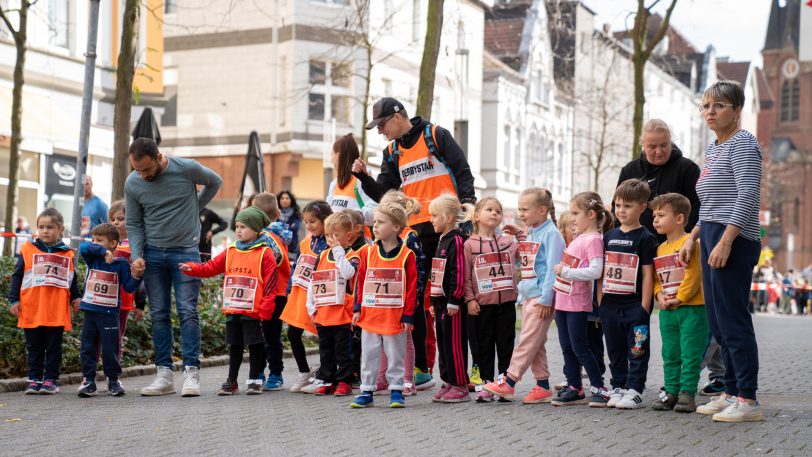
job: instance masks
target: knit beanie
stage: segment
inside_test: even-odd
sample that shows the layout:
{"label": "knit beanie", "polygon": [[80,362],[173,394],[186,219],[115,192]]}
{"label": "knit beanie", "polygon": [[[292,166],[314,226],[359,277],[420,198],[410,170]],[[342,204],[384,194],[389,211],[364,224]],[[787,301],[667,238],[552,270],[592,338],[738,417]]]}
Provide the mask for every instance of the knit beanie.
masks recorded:
{"label": "knit beanie", "polygon": [[235,220],[242,223],[253,231],[258,232],[270,224],[270,220],[264,212],[255,206],[250,206],[239,212]]}

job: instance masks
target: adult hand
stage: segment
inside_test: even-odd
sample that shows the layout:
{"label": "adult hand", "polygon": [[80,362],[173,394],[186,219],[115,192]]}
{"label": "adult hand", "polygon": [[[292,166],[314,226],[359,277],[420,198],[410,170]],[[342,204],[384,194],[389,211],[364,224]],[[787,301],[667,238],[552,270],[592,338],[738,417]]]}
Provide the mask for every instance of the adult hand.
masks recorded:
{"label": "adult hand", "polygon": [[730,253],[731,245],[720,241],[712,250],[708,259],[708,264],[711,268],[718,269],[724,268],[726,266]]}
{"label": "adult hand", "polygon": [[131,272],[133,276],[140,277],[145,270],[145,262],[143,258],[139,258],[134,261],[131,266]]}
{"label": "adult hand", "polygon": [[678,258],[681,263],[683,267],[687,267],[690,261],[693,252],[694,246],[695,241],[689,236],[678,253]]}
{"label": "adult hand", "polygon": [[471,300],[473,301],[468,302],[467,306],[469,315],[477,316],[480,312],[480,304],[475,300]]}
{"label": "adult hand", "polygon": [[133,321],[135,322],[139,322],[143,320],[145,316],[145,311],[137,308],[133,310]]}
{"label": "adult hand", "polygon": [[352,167],[352,172],[357,173],[363,173],[369,175],[366,165],[362,160],[358,159],[356,159],[353,164]]}
{"label": "adult hand", "polygon": [[15,316],[19,316],[19,313],[20,305],[18,302],[10,307],[10,313]]}

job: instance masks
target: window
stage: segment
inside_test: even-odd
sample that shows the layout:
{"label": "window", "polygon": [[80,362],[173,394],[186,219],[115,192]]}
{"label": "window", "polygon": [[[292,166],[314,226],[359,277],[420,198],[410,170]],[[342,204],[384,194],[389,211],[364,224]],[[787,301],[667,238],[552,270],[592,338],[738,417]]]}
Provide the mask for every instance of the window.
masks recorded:
{"label": "window", "polygon": [[516,138],[514,148],[513,169],[516,174],[520,174],[521,166],[521,151],[522,141],[521,130],[517,128],[515,131]]}
{"label": "window", "polygon": [[177,0],[164,0],[164,13],[167,14],[173,14],[177,12]]}
{"label": "window", "polygon": [[161,117],[161,125],[169,127],[170,126],[177,126],[177,107],[178,101],[177,90],[177,86],[172,87],[168,85],[165,89],[166,94],[170,96],[169,97],[165,106],[163,115]]}
{"label": "window", "polygon": [[65,48],[69,48],[70,40],[69,30],[70,20],[70,0],[48,0],[48,7],[49,42],[53,45]]}
{"label": "window", "polygon": [[781,92],[781,111],[780,118],[781,122],[793,122],[798,120],[799,116],[799,83],[797,78],[792,78],[794,79],[784,81]]}
{"label": "window", "polygon": [[511,130],[510,126],[504,126],[504,140],[503,161],[503,165],[509,172],[510,168],[511,144]]}
{"label": "window", "polygon": [[458,143],[462,150],[467,160],[468,157],[468,120],[457,120],[454,124],[454,138]]}
{"label": "window", "polygon": [[324,94],[316,94],[312,93],[309,94],[308,115],[308,119],[313,120],[317,120],[321,121],[324,120],[325,108],[325,98]]}
{"label": "window", "polygon": [[319,61],[309,61],[309,80],[310,84],[325,84],[326,80],[326,63]]}
{"label": "window", "polygon": [[351,73],[351,69],[349,64],[333,64],[331,74],[331,81],[334,86],[349,87],[352,74]]}
{"label": "window", "polygon": [[350,63],[339,63],[311,60],[309,64],[309,75],[308,80],[311,86],[308,101],[308,119],[316,121],[326,121],[334,119],[339,123],[350,124],[350,89],[352,77],[352,68]]}
{"label": "window", "polygon": [[346,124],[349,123],[349,97],[345,96],[332,96],[331,101],[331,115],[337,122]]}

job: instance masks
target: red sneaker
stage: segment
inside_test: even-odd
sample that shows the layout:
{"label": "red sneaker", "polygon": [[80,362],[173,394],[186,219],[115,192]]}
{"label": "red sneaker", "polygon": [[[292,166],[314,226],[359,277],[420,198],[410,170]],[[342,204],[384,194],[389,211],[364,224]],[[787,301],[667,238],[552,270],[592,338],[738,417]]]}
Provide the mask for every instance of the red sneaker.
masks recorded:
{"label": "red sneaker", "polygon": [[446,383],[443,383],[440,390],[434,395],[432,397],[432,401],[435,402],[439,402],[446,393],[453,387]]}
{"label": "red sneaker", "polygon": [[515,388],[510,386],[507,382],[505,376],[500,376],[497,381],[488,383],[482,386],[482,390],[486,391],[504,400],[513,401],[515,393]]}
{"label": "red sneaker", "polygon": [[537,385],[533,387],[533,388],[523,400],[523,404],[530,404],[547,403],[551,402],[552,398],[552,392]]}
{"label": "red sneaker", "polygon": [[336,387],[333,385],[324,385],[320,387],[314,392],[314,395],[318,396],[331,395],[336,391]]}
{"label": "red sneaker", "polygon": [[439,401],[443,403],[457,403],[461,402],[470,401],[470,398],[467,386],[452,386],[448,391]]}
{"label": "red sneaker", "polygon": [[333,393],[334,396],[345,396],[352,395],[353,390],[351,385],[345,382],[339,382]]}

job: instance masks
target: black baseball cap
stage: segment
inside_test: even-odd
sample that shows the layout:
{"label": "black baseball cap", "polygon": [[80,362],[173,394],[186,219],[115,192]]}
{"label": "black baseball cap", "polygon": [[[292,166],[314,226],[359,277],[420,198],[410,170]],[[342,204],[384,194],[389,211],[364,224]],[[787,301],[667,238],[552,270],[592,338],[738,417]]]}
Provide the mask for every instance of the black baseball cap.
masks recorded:
{"label": "black baseball cap", "polygon": [[375,128],[388,117],[389,117],[404,110],[404,106],[396,99],[388,97],[382,98],[373,105],[373,119],[364,127],[368,130]]}

